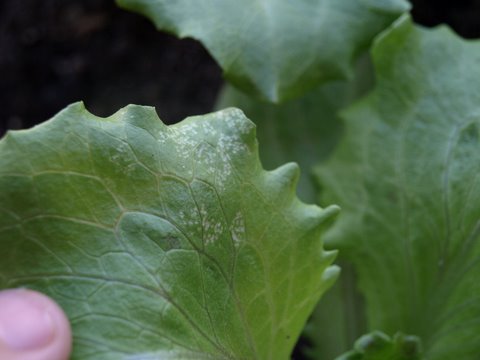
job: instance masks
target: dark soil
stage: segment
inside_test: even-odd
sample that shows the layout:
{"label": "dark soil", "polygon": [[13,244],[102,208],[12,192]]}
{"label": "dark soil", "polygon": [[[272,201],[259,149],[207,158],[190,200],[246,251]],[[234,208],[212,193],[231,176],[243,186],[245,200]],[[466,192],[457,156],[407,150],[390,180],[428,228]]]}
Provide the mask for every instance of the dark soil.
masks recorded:
{"label": "dark soil", "polygon": [[7,128],[24,128],[46,120],[70,103],[83,100],[90,111],[100,116],[110,115],[121,107],[131,103],[155,106],[163,121],[170,123],[178,121],[189,115],[209,112],[222,81],[221,71],[201,45],[194,40],[180,40],[170,35],[158,32],[148,20],[138,15],[121,10],[112,1],[104,0],[1,0],[0,5],[0,115],[1,122],[0,134]]}

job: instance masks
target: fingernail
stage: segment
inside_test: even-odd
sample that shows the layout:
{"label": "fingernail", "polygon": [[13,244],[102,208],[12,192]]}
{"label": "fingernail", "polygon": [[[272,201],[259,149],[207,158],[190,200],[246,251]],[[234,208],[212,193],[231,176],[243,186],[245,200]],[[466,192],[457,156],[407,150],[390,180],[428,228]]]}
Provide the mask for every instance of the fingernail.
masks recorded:
{"label": "fingernail", "polygon": [[8,290],[0,292],[0,342],[14,351],[21,351],[34,350],[42,348],[49,344],[53,340],[55,333],[55,324],[52,317],[49,313],[48,306],[42,298],[27,290],[19,289],[17,290]]}

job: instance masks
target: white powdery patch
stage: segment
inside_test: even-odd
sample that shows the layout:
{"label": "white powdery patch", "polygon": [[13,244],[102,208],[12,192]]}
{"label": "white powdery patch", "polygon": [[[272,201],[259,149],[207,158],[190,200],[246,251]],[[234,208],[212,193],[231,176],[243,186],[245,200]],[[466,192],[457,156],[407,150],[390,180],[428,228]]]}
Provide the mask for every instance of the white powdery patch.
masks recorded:
{"label": "white powdery patch", "polygon": [[128,156],[129,150],[128,146],[127,145],[123,143],[119,143],[115,148],[115,152],[114,153],[110,158],[111,161],[118,164],[123,165],[126,163],[126,157]]}
{"label": "white powdery patch", "polygon": [[[207,122],[198,119],[196,120],[192,120],[186,123],[182,123],[178,126],[168,128],[168,132],[167,136],[171,138],[176,146],[178,155],[183,159],[187,159],[192,156],[192,152],[199,143],[205,140],[205,135],[207,134],[211,137],[217,137],[217,131]],[[165,137],[163,137],[163,142],[165,141]]]}
{"label": "white powdery patch", "polygon": [[196,166],[201,167],[207,174],[211,176],[215,173],[216,169],[216,165],[218,161],[217,159],[217,155],[213,148],[207,144],[204,143],[199,145],[196,151],[195,158]]}
{"label": "white powdery patch", "polygon": [[178,127],[170,128],[170,135],[176,146],[177,153],[182,160],[187,160],[192,157],[192,152],[201,137],[199,133],[199,127],[198,123],[192,122]]}
{"label": "white powdery patch", "polygon": [[203,125],[203,130],[205,134],[209,135],[209,137],[213,138],[218,137],[218,131],[214,128],[212,126],[209,122],[205,122]]}
{"label": "white powdery patch", "polygon": [[211,217],[203,205],[202,204],[200,211],[200,215],[202,219],[203,237],[203,241],[205,245],[213,244],[219,239],[223,232],[224,228],[222,223]]}
{"label": "white powdery patch", "polygon": [[181,223],[185,226],[190,227],[196,227],[201,225],[200,217],[198,213],[195,208],[194,208],[183,211],[183,210],[179,211],[178,215]]}
{"label": "white powdery patch", "polygon": [[239,244],[246,242],[246,238],[245,223],[243,216],[241,212],[237,212],[237,213],[231,224],[229,228],[231,236],[232,239],[235,247],[237,248],[241,245]]}
{"label": "white powdery patch", "polygon": [[155,137],[159,145],[164,145],[167,141],[168,135],[167,130],[162,128],[163,129],[158,130]]}
{"label": "white powdery patch", "polygon": [[248,148],[241,140],[238,136],[230,135],[221,135],[218,141],[216,149],[219,156],[218,157],[219,163],[217,166],[218,170],[216,175],[216,185],[223,189],[225,184],[232,174],[233,171],[232,160],[231,156],[239,155],[242,153],[248,152]]}
{"label": "white powdery patch", "polygon": [[179,164],[190,164],[193,157],[195,162],[194,167],[201,168],[201,172],[209,177],[211,177],[215,185],[219,190],[223,190],[226,184],[232,175],[233,171],[232,159],[249,152],[249,148],[244,142],[242,136],[251,132],[254,127],[254,125],[248,121],[240,110],[236,109],[229,109],[209,115],[211,120],[203,119],[192,119],[178,126],[169,127],[167,134],[160,132],[157,136],[157,141],[162,144],[165,144],[167,135],[171,139],[179,159]]}
{"label": "white powdery patch", "polygon": [[113,155],[110,156],[110,161],[115,164],[115,171],[122,174],[128,176],[132,174],[135,170],[137,166],[137,161],[133,156],[132,158],[133,153],[130,148],[130,147],[123,143],[119,143],[115,148]]}
{"label": "white powdery patch", "polygon": [[249,133],[252,129],[253,125],[246,121],[242,112],[237,109],[228,109],[215,114],[218,120],[222,121],[228,130],[229,134],[221,134],[218,140],[216,149],[219,156],[220,163],[218,165],[218,170],[216,180],[216,185],[223,189],[227,180],[232,174],[233,170],[232,161],[232,157],[244,153],[248,153],[249,150],[247,146],[241,138],[241,135]]}
{"label": "white powdery patch", "polygon": [[231,108],[223,111],[218,112],[214,115],[221,121],[225,123],[228,129],[239,134],[245,135],[250,133],[253,130],[254,126],[251,122],[247,121],[247,120],[244,114],[241,110],[235,108]]}

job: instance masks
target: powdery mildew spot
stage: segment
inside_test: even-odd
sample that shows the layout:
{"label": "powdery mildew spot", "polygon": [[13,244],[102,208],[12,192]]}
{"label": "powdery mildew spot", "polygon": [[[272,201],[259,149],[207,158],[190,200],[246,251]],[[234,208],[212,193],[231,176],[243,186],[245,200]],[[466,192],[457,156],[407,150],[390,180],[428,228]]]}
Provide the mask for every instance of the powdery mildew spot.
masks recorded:
{"label": "powdery mildew spot", "polygon": [[237,249],[242,243],[246,242],[246,235],[245,224],[243,216],[241,212],[237,212],[237,213],[235,217],[231,223],[229,228],[232,239],[235,246]]}
{"label": "powdery mildew spot", "polygon": [[217,112],[215,115],[216,119],[222,122],[227,131],[223,133],[219,136],[216,148],[219,156],[220,163],[217,165],[218,171],[216,175],[216,185],[221,189],[223,189],[227,180],[232,174],[233,170],[232,163],[232,156],[234,156],[249,152],[248,148],[241,137],[243,135],[250,133],[254,126],[246,120],[242,112],[237,109],[226,109],[228,110]]}
{"label": "powdery mildew spot", "polygon": [[183,224],[189,227],[196,227],[201,225],[197,211],[194,209],[189,209],[184,211],[182,209],[178,214],[179,218],[182,224]]}
{"label": "powdery mildew spot", "polygon": [[201,167],[204,172],[211,176],[215,174],[215,166],[218,161],[216,151],[212,147],[207,144],[203,143],[198,146],[196,150],[195,157],[195,162],[197,167]]}
{"label": "powdery mildew spot", "polygon": [[201,139],[197,123],[189,123],[191,124],[186,124],[180,127],[170,128],[170,137],[174,142],[176,146],[176,154],[180,157],[182,161],[186,161],[192,156],[192,152],[195,147],[198,143],[198,139]]}
{"label": "powdery mildew spot", "polygon": [[245,116],[241,110],[235,108],[231,108],[223,111],[218,112],[215,114],[218,119],[225,123],[228,129],[233,131],[236,133],[243,135],[249,134],[253,130],[255,126],[251,122],[247,121]]}
{"label": "powdery mildew spot", "polygon": [[204,245],[209,245],[215,243],[219,239],[222,234],[224,230],[222,223],[211,217],[203,204],[200,209],[200,213],[202,221],[203,235],[203,239]]}
{"label": "powdery mildew spot", "polygon": [[[201,173],[209,177],[211,181],[219,190],[223,190],[234,170],[232,163],[233,159],[249,153],[249,148],[241,137],[252,132],[254,125],[248,121],[239,109],[227,109],[210,115],[208,119],[191,119],[179,125],[160,130],[156,135],[158,144],[173,146],[178,157],[178,164],[192,164],[192,157],[194,161],[193,167],[201,168]],[[187,174],[193,174],[193,169],[183,168]]]}

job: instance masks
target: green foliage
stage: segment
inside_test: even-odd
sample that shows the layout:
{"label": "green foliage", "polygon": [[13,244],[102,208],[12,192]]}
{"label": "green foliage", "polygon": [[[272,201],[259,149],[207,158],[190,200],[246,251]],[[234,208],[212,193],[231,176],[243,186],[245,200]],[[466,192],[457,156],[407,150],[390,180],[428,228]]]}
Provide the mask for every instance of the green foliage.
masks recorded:
{"label": "green foliage", "polygon": [[31,130],[9,133],[0,143],[0,204],[0,247],[2,255],[0,287],[26,286],[46,292],[60,302],[72,322],[76,343],[74,359],[287,359],[306,320],[322,293],[330,286],[339,271],[330,265],[336,253],[322,251],[319,235],[325,222],[337,209],[303,205],[294,195],[298,172],[297,165],[288,164],[271,172],[263,171],[258,159],[254,125],[236,108],[184,120],[169,128],[161,122],[152,108],[130,106],[105,119],[92,116],[80,103],[70,106],[48,122]]}
{"label": "green foliage", "polygon": [[418,338],[414,336],[406,336],[400,333],[398,333],[392,338],[381,332],[376,332],[363,336],[358,340],[356,341],[353,350],[337,358],[336,360],[421,360],[421,346]]}
{"label": "green foliage", "polygon": [[[122,6],[150,17],[159,29],[200,40],[222,67],[228,80],[244,93],[227,86],[220,96],[217,107],[241,107],[257,125],[261,158],[267,169],[295,160],[307,172],[300,181],[299,196],[310,201],[341,205],[343,211],[337,222],[330,227],[336,205],[325,209],[301,203],[296,196],[299,167],[290,163],[268,173],[260,164],[254,126],[240,111],[234,108],[190,118],[174,126],[166,127],[151,108],[130,106],[103,120],[90,114],[79,104],[74,104],[43,125],[27,131],[11,132],[0,143],[0,288],[26,286],[48,293],[66,309],[75,330],[75,359],[189,359],[272,360],[288,358],[310,314],[304,333],[311,345],[302,351],[307,360],[478,360],[480,352],[480,96],[480,43],[461,40],[445,27],[426,30],[411,23],[404,0],[220,1],[116,0]],[[340,262],[346,270],[332,291],[315,304],[335,280],[339,267],[331,265],[337,248]],[[371,52],[374,68],[362,53],[375,37]],[[259,101],[259,97],[272,102],[298,98],[280,105]],[[315,185],[307,171],[315,164]],[[324,230],[326,251],[322,249],[321,235]]]}
{"label": "green foliage", "polygon": [[301,95],[318,84],[329,80],[342,79],[352,76],[354,63],[360,53],[368,47],[373,38],[409,7],[407,0],[311,0],[307,1],[275,0],[141,0],[116,0],[119,5],[149,17],[159,29],[168,31],[182,37],[191,37],[200,40],[221,66],[227,79],[242,90],[273,102],[278,102]]}
{"label": "green foliage", "polygon": [[408,18],[404,18],[378,40],[372,51],[376,71],[377,85],[370,95],[344,113],[346,120],[346,135],[332,159],[317,171],[325,190],[324,200],[337,202],[343,208],[343,216],[328,235],[329,245],[339,248],[343,256],[353,262],[359,274],[359,285],[366,299],[370,329],[380,329],[389,334],[399,331],[419,336],[423,340],[427,359],[476,359],[479,353],[480,315],[479,259],[480,251],[479,231],[480,225],[480,95],[475,89],[480,82],[480,44],[463,41],[446,28],[427,30],[414,26]]}
{"label": "green foliage", "polygon": [[[370,90],[373,80],[371,64],[369,57],[363,57],[356,66],[354,79],[350,82],[344,81],[333,82],[315,89],[304,96],[284,104],[276,105],[256,100],[230,86],[226,86],[221,93],[216,104],[216,108],[237,107],[243,110],[250,119],[254,119],[257,127],[257,136],[260,143],[260,157],[264,166],[268,168],[274,168],[291,161],[297,162],[301,168],[310,169],[320,160],[326,159],[337,143],[342,132],[342,125],[338,115],[338,111]],[[305,175],[299,181],[299,196],[309,202],[315,202],[317,195],[315,186],[309,173]]]}
{"label": "green foliage", "polygon": [[[321,88],[300,99],[278,106],[257,101],[230,87],[225,88],[217,105],[219,109],[232,106],[240,108],[246,113],[248,117],[256,120],[258,138],[261,145],[260,152],[262,163],[266,168],[273,168],[286,162],[301,159],[300,167],[308,168],[314,165],[323,154],[327,155],[334,147],[341,133],[341,125],[335,114],[340,107],[338,103],[339,97],[332,97],[334,93],[343,91],[342,84],[336,84],[325,89]],[[301,197],[309,201],[315,201],[316,195],[314,185],[309,176],[302,176],[299,189]],[[321,117],[325,117],[320,121],[315,121]]]}

